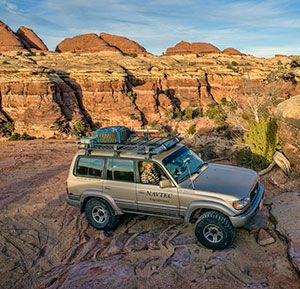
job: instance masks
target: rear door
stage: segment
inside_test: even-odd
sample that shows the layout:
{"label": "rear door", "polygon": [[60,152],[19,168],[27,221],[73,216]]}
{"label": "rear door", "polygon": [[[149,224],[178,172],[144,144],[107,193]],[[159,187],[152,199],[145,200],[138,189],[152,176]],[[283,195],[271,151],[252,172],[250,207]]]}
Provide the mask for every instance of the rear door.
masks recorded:
{"label": "rear door", "polygon": [[114,200],[119,208],[125,210],[137,210],[136,185],[134,181],[134,161],[129,159],[113,158],[108,158],[106,164],[106,179],[103,185],[103,191],[113,197]]}

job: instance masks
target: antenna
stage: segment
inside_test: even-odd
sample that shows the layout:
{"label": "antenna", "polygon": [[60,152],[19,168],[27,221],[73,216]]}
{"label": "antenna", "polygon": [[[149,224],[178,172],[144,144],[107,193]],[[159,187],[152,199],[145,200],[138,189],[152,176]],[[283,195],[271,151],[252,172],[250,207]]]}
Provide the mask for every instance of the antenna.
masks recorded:
{"label": "antenna", "polygon": [[192,183],[192,187],[195,191],[195,188],[194,181],[193,181],[189,165],[190,161],[191,161],[189,157],[187,157],[184,161],[184,165],[187,167],[191,183]]}

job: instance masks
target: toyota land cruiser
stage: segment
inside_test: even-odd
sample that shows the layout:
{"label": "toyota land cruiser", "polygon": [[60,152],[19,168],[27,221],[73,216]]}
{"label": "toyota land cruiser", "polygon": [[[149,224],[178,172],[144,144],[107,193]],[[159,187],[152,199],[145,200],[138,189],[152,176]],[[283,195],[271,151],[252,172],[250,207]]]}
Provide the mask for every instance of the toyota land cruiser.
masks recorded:
{"label": "toyota land cruiser", "polygon": [[195,236],[200,243],[209,249],[222,249],[231,244],[235,234],[235,228],[245,225],[255,214],[262,204],[264,189],[256,172],[249,169],[225,165],[205,163],[195,152],[179,142],[183,139],[176,135],[167,136],[147,134],[133,137],[121,144],[103,144],[95,143],[94,137],[82,139],[82,147],[75,155],[71,165],[67,181],[67,204],[78,207],[84,213],[91,226],[102,230],[113,229],[122,214],[129,213],[149,215],[183,220],[189,223],[195,223]]}

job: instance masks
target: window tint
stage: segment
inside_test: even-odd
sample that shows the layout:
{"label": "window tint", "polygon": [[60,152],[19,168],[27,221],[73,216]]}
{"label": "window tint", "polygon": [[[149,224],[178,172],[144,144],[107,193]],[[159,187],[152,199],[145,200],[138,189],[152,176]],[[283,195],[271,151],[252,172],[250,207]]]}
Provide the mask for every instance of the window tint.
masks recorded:
{"label": "window tint", "polygon": [[104,159],[98,158],[88,158],[82,157],[78,160],[77,164],[76,173],[77,175],[88,176],[97,177],[101,177],[104,165]]}
{"label": "window tint", "polygon": [[132,160],[118,159],[110,159],[108,160],[107,171],[107,179],[121,181],[130,182],[134,182],[134,163]]}

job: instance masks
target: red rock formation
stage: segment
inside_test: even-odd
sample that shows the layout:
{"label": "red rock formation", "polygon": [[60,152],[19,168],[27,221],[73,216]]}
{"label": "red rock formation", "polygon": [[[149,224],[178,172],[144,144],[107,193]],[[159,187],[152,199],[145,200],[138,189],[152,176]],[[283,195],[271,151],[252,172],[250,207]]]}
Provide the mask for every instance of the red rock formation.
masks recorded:
{"label": "red rock formation", "polygon": [[67,38],[60,42],[56,48],[57,53],[58,52],[69,52],[67,51],[74,52],[96,52],[105,51],[116,52],[119,50],[114,47],[109,46],[105,41],[100,38],[95,34],[91,33],[92,34],[85,34],[76,36],[72,38]]}
{"label": "red rock formation", "polygon": [[224,55],[225,54],[232,55],[242,55],[242,53],[238,50],[234,48],[227,48],[223,50]]}
{"label": "red rock formation", "polygon": [[146,49],[136,42],[127,38],[122,36],[114,35],[102,32],[100,35],[100,39],[101,38],[111,46],[113,46],[120,50],[122,53],[127,54],[134,53],[139,54],[143,54],[147,53]]}
{"label": "red rock formation", "polygon": [[21,51],[25,50],[24,46],[18,37],[6,24],[1,21],[0,22],[0,51]]}
{"label": "red rock formation", "polygon": [[46,45],[45,44],[32,29],[22,26],[21,26],[16,33],[20,39],[23,43],[23,44],[27,49],[34,50],[48,51],[48,49]]}
{"label": "red rock formation", "polygon": [[218,48],[213,45],[209,43],[199,42],[190,43],[185,41],[181,41],[173,47],[171,47],[166,50],[166,54],[168,55],[181,54],[196,54],[201,53],[199,54],[205,53],[203,54],[212,53],[221,53],[221,52]]}

